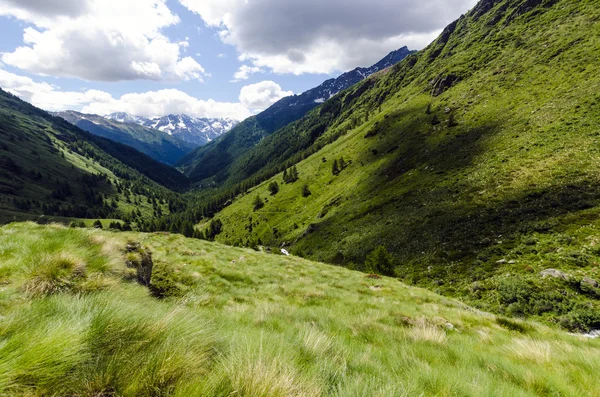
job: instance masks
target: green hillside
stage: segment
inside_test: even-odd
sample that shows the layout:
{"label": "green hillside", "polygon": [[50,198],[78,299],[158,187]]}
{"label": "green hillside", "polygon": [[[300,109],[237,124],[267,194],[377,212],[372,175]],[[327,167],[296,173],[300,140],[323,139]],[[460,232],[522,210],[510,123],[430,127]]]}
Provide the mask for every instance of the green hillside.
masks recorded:
{"label": "green hillside", "polygon": [[168,164],[173,165],[182,157],[197,146],[157,130],[151,129],[140,125],[127,123],[122,123],[104,118],[96,115],[88,115],[73,111],[58,112],[56,115],[62,118],[88,132],[132,147],[158,161]]}
{"label": "green hillside", "polygon": [[34,107],[5,92],[0,89],[0,221],[35,219],[45,216],[67,218],[114,218],[135,221],[183,207],[183,200],[180,195],[173,192],[187,187],[187,179],[176,170],[158,162],[130,147],[87,133],[59,118]]}
{"label": "green hillside", "polygon": [[[572,328],[600,328],[598,227],[600,213],[598,140],[600,69],[596,61],[600,56],[600,9],[595,1],[502,0],[482,2],[450,26],[430,46],[388,71],[336,96],[298,122],[279,131],[240,158],[232,182],[244,180],[221,195],[219,205],[229,205],[215,216],[223,225],[216,239],[227,244],[285,246],[292,252],[305,257],[364,270],[366,256],[382,244],[393,257],[394,274],[409,283],[426,286],[444,294],[461,297],[485,309],[518,316],[534,316]],[[292,183],[283,183],[282,171],[295,164],[300,179]],[[268,186],[276,181],[280,190],[273,196]],[[557,269],[550,276],[542,276],[542,270]],[[202,225],[208,231],[210,221]]]}
{"label": "green hillside", "polygon": [[[262,396],[266,397],[309,396],[537,396],[542,395],[597,396],[600,365],[600,341],[567,334],[535,323],[511,320],[480,312],[463,304],[389,278],[371,278],[362,273],[296,258],[288,258],[165,234],[116,233],[29,224],[13,224],[0,228],[0,391],[3,396]],[[135,281],[151,263],[153,269],[149,288]]]}

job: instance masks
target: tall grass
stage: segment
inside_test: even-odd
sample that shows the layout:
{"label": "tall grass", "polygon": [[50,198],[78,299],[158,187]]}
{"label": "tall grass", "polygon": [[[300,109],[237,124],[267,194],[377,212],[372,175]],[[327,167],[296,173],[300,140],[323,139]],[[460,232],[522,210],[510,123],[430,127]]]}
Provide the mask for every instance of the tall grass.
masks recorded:
{"label": "tall grass", "polygon": [[[516,396],[553,395],[595,396],[599,387],[600,341],[573,336],[535,323],[520,322],[517,328],[491,315],[467,309],[463,305],[421,289],[410,288],[391,278],[369,279],[364,274],[291,257],[286,258],[170,235],[151,235],[44,227],[31,224],[13,224],[0,229],[0,396],[334,396],[493,395]],[[161,264],[161,286],[177,285],[180,293],[157,298],[127,273],[125,245],[133,240],[152,251],[154,261]],[[58,288],[42,288],[43,293],[30,293],[46,280],[68,280]],[[91,289],[82,286],[95,280],[109,280],[108,287]],[[73,273],[84,264],[85,272]]]}

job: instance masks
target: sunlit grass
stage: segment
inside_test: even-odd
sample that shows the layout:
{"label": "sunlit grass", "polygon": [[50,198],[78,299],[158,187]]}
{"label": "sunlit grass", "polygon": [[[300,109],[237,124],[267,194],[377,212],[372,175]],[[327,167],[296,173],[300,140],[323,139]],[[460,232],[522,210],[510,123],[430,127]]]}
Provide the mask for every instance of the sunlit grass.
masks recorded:
{"label": "sunlit grass", "polygon": [[[39,226],[32,224],[14,224],[0,228],[0,394],[10,396],[89,396],[112,395],[135,396],[175,395],[238,396],[334,396],[491,395],[524,396],[544,394],[594,395],[599,386],[597,374],[600,369],[600,341],[577,337],[531,322],[508,322],[421,289],[408,287],[391,278],[369,279],[364,274],[297,258],[265,254],[166,234],[151,235]],[[125,244],[135,241],[152,251],[155,264],[165,271],[159,281],[171,294],[158,299],[137,283],[126,267]],[[67,280],[68,288],[52,288],[45,293],[30,293],[47,280]],[[74,270],[85,263],[85,272],[73,277]],[[97,288],[85,288],[90,282],[102,285]],[[60,272],[51,271],[59,264]]]}

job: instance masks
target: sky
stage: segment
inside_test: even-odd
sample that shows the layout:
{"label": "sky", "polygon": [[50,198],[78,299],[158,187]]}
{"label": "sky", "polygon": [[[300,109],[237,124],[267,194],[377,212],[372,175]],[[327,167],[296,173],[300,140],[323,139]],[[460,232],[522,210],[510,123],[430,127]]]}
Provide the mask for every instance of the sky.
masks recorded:
{"label": "sky", "polygon": [[392,51],[404,46],[414,50],[422,49],[437,37],[443,28],[475,5],[476,0],[0,0],[0,87],[45,110],[56,111],[71,109],[101,115],[121,111],[140,116],[153,117],[183,113],[196,117],[243,119],[268,107],[283,97],[304,92],[330,78],[360,66],[370,66]]}

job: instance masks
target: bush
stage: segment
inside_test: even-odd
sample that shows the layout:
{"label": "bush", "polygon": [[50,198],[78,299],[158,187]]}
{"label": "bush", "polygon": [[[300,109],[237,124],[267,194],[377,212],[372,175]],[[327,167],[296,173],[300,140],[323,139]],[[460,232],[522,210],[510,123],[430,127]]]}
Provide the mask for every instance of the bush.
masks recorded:
{"label": "bush", "polygon": [[381,245],[372,252],[372,253],[367,256],[365,263],[365,268],[367,272],[378,273],[389,276],[393,276],[395,268],[394,261],[392,255],[388,253],[387,249]]}
{"label": "bush", "polygon": [[155,297],[162,299],[170,297],[175,297],[183,295],[184,289],[180,279],[176,272],[171,267],[164,263],[156,263],[153,269],[151,281],[149,287],[151,294]]}

